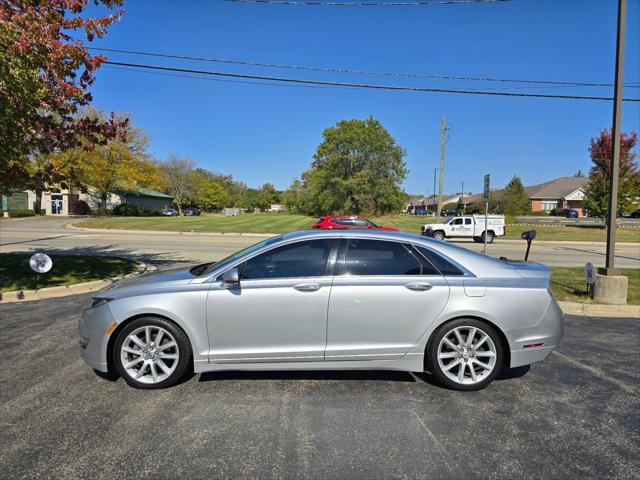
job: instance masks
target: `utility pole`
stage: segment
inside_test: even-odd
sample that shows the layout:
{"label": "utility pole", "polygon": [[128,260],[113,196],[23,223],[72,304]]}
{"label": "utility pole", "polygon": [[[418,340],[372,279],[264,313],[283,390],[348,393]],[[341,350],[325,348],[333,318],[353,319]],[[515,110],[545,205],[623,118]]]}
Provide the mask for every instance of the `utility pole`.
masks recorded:
{"label": "utility pole", "polygon": [[438,195],[437,212],[437,217],[441,217],[442,201],[442,196],[444,169],[446,134],[447,129],[446,124],[446,118],[444,115],[441,120],[441,155],[440,160],[439,183]]}
{"label": "utility pole", "polygon": [[464,215],[466,208],[464,190],[464,182],[462,179],[461,184],[461,200],[463,207],[463,212],[462,212]]}
{"label": "utility pole", "polygon": [[616,56],[615,86],[613,112],[611,165],[610,174],[609,197],[607,230],[606,266],[599,273],[610,276],[620,275],[619,269],[615,269],[615,243],[617,223],[617,204],[619,172],[620,138],[622,107],[624,71],[624,56],[626,29],[626,16],[627,4],[626,0],[618,0],[618,14]]}
{"label": "utility pole", "polygon": [[607,229],[606,264],[604,268],[599,268],[593,286],[593,297],[596,302],[608,304],[627,304],[628,278],[620,273],[619,269],[615,268],[615,243],[617,223],[617,203],[619,172],[620,138],[624,73],[624,56],[626,29],[626,20],[627,0],[618,0],[617,38],[616,47],[615,83],[612,132],[612,142]]}
{"label": "utility pole", "polygon": [[433,187],[433,196],[432,201],[433,199],[434,203],[432,203],[432,211],[435,204],[436,192],[436,177],[438,169],[437,167],[435,168],[434,168]]}

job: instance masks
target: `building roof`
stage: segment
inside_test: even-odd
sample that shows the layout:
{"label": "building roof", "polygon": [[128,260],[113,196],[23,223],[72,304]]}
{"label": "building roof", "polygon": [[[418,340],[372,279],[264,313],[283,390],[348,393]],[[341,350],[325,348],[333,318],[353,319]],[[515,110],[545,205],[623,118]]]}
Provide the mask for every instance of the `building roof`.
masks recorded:
{"label": "building roof", "polygon": [[524,187],[529,197],[535,199],[561,199],[574,192],[579,189],[584,189],[588,181],[588,177],[562,177],[540,184],[527,187]]}
{"label": "building roof", "polygon": [[144,196],[149,197],[169,199],[173,198],[171,196],[158,191],[141,188],[136,189],[138,190],[128,190],[122,191],[122,194],[127,195]]}

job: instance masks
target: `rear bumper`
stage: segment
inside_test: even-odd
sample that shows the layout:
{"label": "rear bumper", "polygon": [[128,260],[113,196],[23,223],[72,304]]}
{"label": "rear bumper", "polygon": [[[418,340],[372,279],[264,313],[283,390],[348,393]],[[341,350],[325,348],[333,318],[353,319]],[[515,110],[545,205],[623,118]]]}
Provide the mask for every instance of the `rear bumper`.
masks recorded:
{"label": "rear bumper", "polygon": [[[564,325],[564,316],[555,298],[552,297],[546,311],[539,323],[532,327],[514,332],[509,333],[509,342],[511,347],[510,356],[510,368],[528,365],[542,361],[547,358],[560,342],[563,335]],[[540,344],[540,346],[531,347],[531,346]]]}

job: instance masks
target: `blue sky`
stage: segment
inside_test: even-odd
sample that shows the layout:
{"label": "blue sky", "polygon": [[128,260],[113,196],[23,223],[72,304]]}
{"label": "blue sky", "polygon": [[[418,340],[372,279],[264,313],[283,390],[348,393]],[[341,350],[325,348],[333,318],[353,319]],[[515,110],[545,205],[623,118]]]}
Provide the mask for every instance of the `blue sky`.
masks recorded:
{"label": "blue sky", "polygon": [[[410,173],[403,187],[410,193],[430,193],[433,188],[433,171],[440,159],[440,118],[445,114],[451,125],[445,172],[445,192],[459,192],[462,180],[466,191],[481,191],[483,174],[491,173],[493,186],[502,186],[516,173],[528,185],[589,169],[588,140],[611,123],[612,102],[516,98],[428,93],[388,92],[316,87],[296,88],[169,77],[103,66],[92,89],[95,104],[103,110],[130,112],[135,125],[149,133],[151,154],[163,159],[172,153],[192,157],[199,165],[221,173],[228,173],[254,187],[270,181],[283,190],[309,166],[324,129],[345,118],[365,118],[371,115],[380,120],[407,152],[406,160]],[[414,7],[327,7],[242,4],[214,1],[126,0],[124,16],[105,37],[90,44],[98,47],[287,64],[445,75],[613,83],[616,15],[615,1],[552,0]],[[133,56],[109,53],[110,60],[210,70],[315,79],[446,88],[494,88],[491,83],[296,71]],[[640,82],[640,1],[629,1],[625,82]],[[610,96],[611,87],[558,87],[505,84],[507,91]],[[640,104],[624,104],[623,130],[640,130]],[[640,88],[626,88],[624,96],[640,98]]]}

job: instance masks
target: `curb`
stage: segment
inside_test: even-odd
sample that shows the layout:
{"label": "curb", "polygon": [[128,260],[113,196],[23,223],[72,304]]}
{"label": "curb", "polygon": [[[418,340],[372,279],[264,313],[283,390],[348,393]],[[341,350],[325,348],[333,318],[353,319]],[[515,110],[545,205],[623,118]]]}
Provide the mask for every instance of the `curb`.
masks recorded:
{"label": "curb", "polygon": [[590,316],[613,317],[640,318],[640,305],[610,305],[598,304],[576,303],[559,301],[558,303],[564,314],[573,315]]}
{"label": "curb", "polygon": [[279,235],[278,233],[253,233],[231,232],[194,232],[192,231],[184,232],[157,230],[139,230],[117,229],[104,229],[94,228],[78,227],[71,223],[63,225],[65,229],[84,231],[99,233],[111,232],[116,233],[141,233],[153,235],[175,235],[198,236],[215,236],[213,237],[223,236],[261,237],[267,238]]}
{"label": "curb", "polygon": [[60,286],[45,288],[34,290],[24,290],[5,292],[0,292],[0,304],[38,300],[61,297],[98,291],[108,286],[121,279],[130,278],[157,270],[157,267],[148,265],[144,263],[140,263],[136,272],[107,279],[74,284],[66,286]]}

